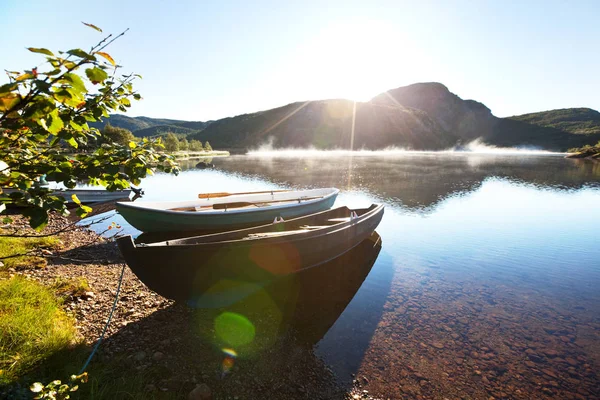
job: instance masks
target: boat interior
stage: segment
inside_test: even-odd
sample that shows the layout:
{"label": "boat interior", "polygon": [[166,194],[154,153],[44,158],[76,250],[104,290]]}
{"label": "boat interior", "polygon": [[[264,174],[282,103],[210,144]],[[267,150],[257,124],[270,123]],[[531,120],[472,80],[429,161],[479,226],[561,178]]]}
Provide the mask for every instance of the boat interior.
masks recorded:
{"label": "boat interior", "polygon": [[198,212],[200,213],[205,212],[211,212],[217,210],[227,211],[228,209],[243,210],[267,207],[275,205],[281,205],[281,206],[299,203],[310,200],[320,199],[326,196],[310,196],[312,197],[303,196],[294,199],[263,201],[248,201],[240,202],[242,201],[225,203],[202,206],[202,205],[186,207],[181,207],[171,208],[168,210],[173,211]]}
{"label": "boat interior", "polygon": [[274,221],[273,223],[252,228],[233,231],[229,232],[205,235],[150,244],[142,244],[142,246],[187,245],[228,241],[234,241],[264,238],[272,238],[324,229],[348,222],[355,218],[358,218],[376,209],[378,205],[374,204],[367,208],[357,209],[350,209],[345,206],[315,214],[309,216],[301,217],[285,221],[283,219]]}
{"label": "boat interior", "polygon": [[244,195],[232,194],[230,196],[218,197],[202,197],[198,200],[182,202],[178,204],[170,204],[167,202],[144,203],[144,207],[148,208],[163,209],[170,211],[189,212],[212,212],[216,210],[221,210],[225,211],[229,209],[242,210],[261,208],[271,206],[280,206],[320,199],[336,194],[338,190],[334,188],[327,188],[323,189],[312,189],[296,191],[292,190],[284,191],[258,192]]}

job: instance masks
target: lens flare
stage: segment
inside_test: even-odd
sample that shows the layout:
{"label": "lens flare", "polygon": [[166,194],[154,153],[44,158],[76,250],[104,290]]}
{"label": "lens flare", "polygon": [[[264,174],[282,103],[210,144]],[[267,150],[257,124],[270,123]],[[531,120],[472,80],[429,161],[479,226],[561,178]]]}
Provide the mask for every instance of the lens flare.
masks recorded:
{"label": "lens flare", "polygon": [[234,350],[230,348],[223,348],[222,350],[225,355],[225,358],[223,359],[222,366],[222,376],[224,376],[229,373],[230,373],[235,363],[235,359],[237,358],[237,352]]}
{"label": "lens flare", "polygon": [[215,318],[215,330],[217,337],[227,344],[232,347],[237,347],[245,345],[253,341],[256,333],[255,326],[243,315],[231,312],[224,312]]}

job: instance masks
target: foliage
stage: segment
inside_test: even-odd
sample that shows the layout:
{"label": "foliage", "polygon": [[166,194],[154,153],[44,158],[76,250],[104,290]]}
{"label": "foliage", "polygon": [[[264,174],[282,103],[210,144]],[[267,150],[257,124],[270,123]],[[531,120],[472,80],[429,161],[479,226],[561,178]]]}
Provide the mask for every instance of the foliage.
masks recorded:
{"label": "foliage", "polygon": [[51,290],[38,283],[18,276],[0,281],[0,344],[0,385],[14,381],[18,377],[31,370],[33,366],[57,352],[72,345],[76,342],[77,334],[73,319],[67,316],[60,308],[59,301]]}
{"label": "foliage", "polygon": [[[133,81],[140,76],[132,74],[122,75],[118,74],[119,67],[108,53],[104,52],[105,48],[126,32],[114,37],[110,34],[88,51],[76,49],[55,53],[47,49],[29,47],[29,51],[44,55],[48,69],[41,71],[36,67],[23,72],[8,71],[9,83],[0,86],[0,187],[11,187],[19,189],[16,193],[0,198],[0,212],[6,203],[26,207],[23,212],[30,220],[31,226],[41,230],[48,222],[48,212],[54,210],[67,214],[65,199],[33,184],[44,174],[49,181],[62,182],[67,188],[73,188],[77,182],[84,180],[93,185],[103,185],[109,190],[127,189],[131,183],[138,185],[140,180],[155,169],[171,172],[178,172],[173,158],[156,150],[161,148],[161,143],[144,140],[138,143],[130,142],[125,146],[118,143],[104,143],[92,153],[81,153],[81,148],[102,137],[102,133],[88,125],[108,116],[111,111],[125,112],[131,105],[132,99],[140,100],[140,96],[133,88]],[[89,209],[82,206],[77,210],[79,216],[84,216]],[[89,85],[94,86],[94,90],[89,90]]]}
{"label": "foliage", "polygon": [[591,156],[596,154],[600,154],[600,141],[595,145],[584,145],[583,147],[577,148],[572,148],[567,151],[570,153],[585,153],[585,155],[587,155]]}
{"label": "foliage", "polygon": [[59,380],[55,380],[46,385],[39,382],[36,382],[30,386],[30,390],[34,393],[38,393],[33,399],[52,399],[61,400],[70,398],[70,393],[78,390],[78,383],[87,383],[88,379],[88,374],[85,372],[79,375],[72,375],[70,378],[70,382],[64,384]]}
{"label": "foliage", "polygon": [[176,136],[172,133],[168,133],[165,139],[165,149],[169,152],[174,152],[179,150],[179,141]]}
{"label": "foliage", "polygon": [[173,133],[176,137],[181,138],[186,137],[190,135],[198,133],[198,131],[193,129],[188,128],[175,125],[158,125],[147,128],[138,130],[134,132],[134,135],[138,137],[152,137],[165,136],[169,133]]}
{"label": "foliage", "polygon": [[592,134],[600,134],[600,113],[595,110],[587,108],[570,108],[568,109],[560,109],[527,114],[511,117],[511,119],[536,125],[546,127],[562,130],[570,133],[587,135]]}
{"label": "foliage", "polygon": [[213,150],[209,142],[207,140],[204,146],[204,149],[207,151],[211,151]]}
{"label": "foliage", "polygon": [[114,127],[107,123],[102,130],[102,142],[109,143],[116,143],[123,146],[128,146],[130,142],[135,142],[136,138],[130,131],[124,128]]}
{"label": "foliage", "polygon": [[43,237],[0,237],[0,259],[4,263],[4,267],[0,268],[0,270],[7,268],[14,268],[36,266],[44,266],[46,263],[45,259],[32,255],[28,255],[16,257],[4,258],[5,257],[20,254],[25,254],[37,250],[47,248],[55,248],[59,246],[60,241],[57,237],[49,236]]}
{"label": "foliage", "polygon": [[201,141],[197,140],[191,140],[189,143],[189,150],[192,151],[201,151],[204,149]]}
{"label": "foliage", "polygon": [[199,121],[188,121],[157,118],[143,117],[131,117],[120,114],[111,114],[109,118],[105,118],[101,121],[90,123],[90,125],[96,128],[101,129],[105,124],[109,123],[114,126],[124,128],[129,130],[137,137],[152,137],[160,135],[165,135],[169,132],[186,135],[195,134],[199,132],[209,125],[212,121],[205,122]]}
{"label": "foliage", "polygon": [[184,138],[179,141],[179,150],[184,151],[190,150],[189,149],[189,144],[187,139],[185,138]]}

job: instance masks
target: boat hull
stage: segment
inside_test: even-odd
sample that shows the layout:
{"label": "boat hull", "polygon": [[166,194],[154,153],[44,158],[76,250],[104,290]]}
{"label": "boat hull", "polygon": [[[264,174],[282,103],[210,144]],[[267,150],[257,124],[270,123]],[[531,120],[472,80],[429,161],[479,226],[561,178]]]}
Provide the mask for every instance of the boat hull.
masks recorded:
{"label": "boat hull", "polygon": [[349,251],[371,235],[381,221],[383,214],[383,207],[379,207],[368,218],[358,219],[333,230],[309,235],[293,235],[300,237],[279,238],[272,240],[252,240],[223,243],[205,243],[201,245],[146,246],[136,245],[130,236],[119,238],[117,242],[122,253],[132,271],[151,289],[165,297],[177,300],[189,300],[215,288],[233,282],[251,283],[260,285],[270,282],[276,277],[292,274],[327,262]]}
{"label": "boat hull", "polygon": [[262,209],[250,212],[225,211],[217,214],[205,213],[175,212],[137,207],[135,203],[117,203],[117,210],[130,225],[143,232],[196,232],[200,231],[215,232],[238,229],[269,223],[280,216],[286,219],[294,218],[323,211],[332,207],[338,194],[335,194],[316,201],[298,204],[292,204],[275,208],[266,207]]}

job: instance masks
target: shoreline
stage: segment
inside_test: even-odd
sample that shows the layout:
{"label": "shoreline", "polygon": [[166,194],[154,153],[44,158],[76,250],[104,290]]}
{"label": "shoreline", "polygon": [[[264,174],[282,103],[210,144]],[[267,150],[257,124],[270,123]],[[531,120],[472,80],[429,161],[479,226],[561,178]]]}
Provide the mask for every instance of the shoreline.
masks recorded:
{"label": "shoreline", "polygon": [[208,158],[221,157],[226,157],[231,155],[228,151],[212,151],[210,152],[178,152],[170,154],[178,160],[188,160]]}
{"label": "shoreline", "polygon": [[[349,399],[357,390],[339,385],[333,373],[312,351],[312,347],[304,347],[291,332],[275,340],[258,339],[256,354],[238,358],[229,373],[223,374],[224,354],[215,345],[213,328],[211,323],[215,310],[194,310],[164,298],[148,289],[126,266],[117,307],[103,341],[89,367],[90,381],[100,375],[99,370],[120,371],[125,376],[132,371],[150,378],[142,379],[134,398],[144,398],[159,395],[169,398],[187,398],[193,390],[210,395],[192,398],[270,398],[295,399],[299,396],[313,398]],[[82,349],[73,350],[74,358],[81,357],[81,352],[87,355],[100,336],[113,303],[121,268],[125,265],[115,243],[102,238],[89,229],[78,227],[75,231],[60,235],[62,242],[68,245],[58,251],[46,254],[48,265],[44,268],[9,269],[0,279],[9,279],[15,275],[20,275],[49,287],[57,280],[86,280],[90,290],[65,299],[62,307],[75,322]],[[26,386],[39,377],[38,367],[23,377]],[[0,395],[14,395],[23,385],[0,388]],[[67,223],[62,217],[53,216],[53,227]],[[81,385],[79,390],[83,396],[91,383]],[[68,376],[55,375],[51,378],[66,381]],[[193,329],[189,328],[201,321],[205,323]],[[77,244],[90,242],[89,246],[77,247]],[[283,374],[289,377],[284,383],[280,378]],[[47,369],[43,362],[39,368]],[[261,318],[273,318],[264,314]],[[365,393],[364,399],[372,398]]]}

